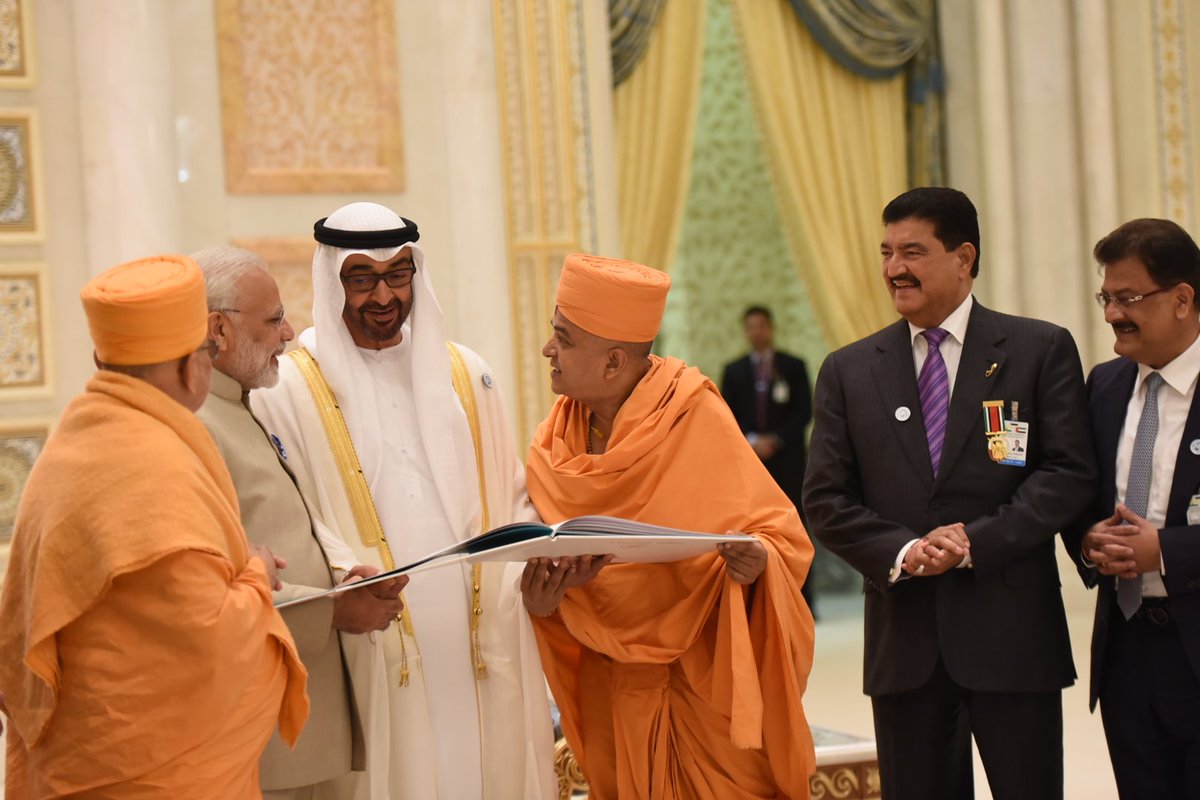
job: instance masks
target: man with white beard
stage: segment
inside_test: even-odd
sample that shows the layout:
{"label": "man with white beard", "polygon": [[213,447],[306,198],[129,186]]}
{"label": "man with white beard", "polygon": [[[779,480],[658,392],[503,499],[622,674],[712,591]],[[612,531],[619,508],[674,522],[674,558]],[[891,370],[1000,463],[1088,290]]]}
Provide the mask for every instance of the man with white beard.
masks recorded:
{"label": "man with white beard", "polygon": [[[537,519],[525,490],[524,469],[516,454],[499,389],[486,363],[476,353],[445,338],[443,315],[428,278],[416,224],[377,204],[360,202],[343,207],[314,225],[318,245],[313,264],[313,327],[300,334],[301,347],[281,360],[279,385],[251,396],[254,411],[287,451],[300,488],[318,520],[342,535],[346,559],[388,569],[509,522]],[[445,567],[411,576],[402,620],[374,638],[374,647],[347,647],[352,670],[369,661],[377,678],[358,698],[367,735],[370,788],[360,785],[356,798],[556,798],[550,714],[537,645],[520,593],[521,564]]]}
{"label": "man with white beard", "polygon": [[[208,398],[197,414],[211,433],[232,477],[248,539],[269,548],[288,563],[281,575],[283,586],[272,598],[278,603],[332,587],[338,578],[367,577],[379,571],[375,567],[353,564],[336,576],[321,541],[337,538],[314,525],[289,469],[286,451],[269,438],[246,404],[250,390],[274,385],[278,381],[279,358],[294,332],[286,320],[277,285],[260,257],[251,252],[227,246],[215,246],[192,255],[204,274],[209,312],[209,338],[218,346]],[[309,675],[310,718],[294,749],[286,747],[277,732],[270,740],[260,762],[260,786],[267,800],[302,800],[346,797],[348,792],[337,779],[364,768],[365,752],[361,726],[353,701],[354,694],[342,648],[342,634],[361,634],[387,628],[403,607],[399,594],[407,580],[403,578],[291,607],[281,611]]]}

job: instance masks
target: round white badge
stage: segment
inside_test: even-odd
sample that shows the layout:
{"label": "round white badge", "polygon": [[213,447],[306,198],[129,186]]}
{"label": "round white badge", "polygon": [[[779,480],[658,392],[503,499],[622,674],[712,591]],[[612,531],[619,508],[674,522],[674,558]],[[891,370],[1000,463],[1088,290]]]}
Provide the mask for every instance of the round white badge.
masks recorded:
{"label": "round white badge", "polygon": [[907,421],[911,416],[911,410],[906,406],[900,406],[895,411],[895,419],[901,422]]}
{"label": "round white badge", "polygon": [[1189,448],[1190,452],[1194,455],[1200,455],[1200,439],[1195,439],[1191,441]]}
{"label": "round white badge", "polygon": [[489,373],[485,373],[481,376],[481,380],[485,387],[490,389],[493,388],[494,382],[492,378]]}

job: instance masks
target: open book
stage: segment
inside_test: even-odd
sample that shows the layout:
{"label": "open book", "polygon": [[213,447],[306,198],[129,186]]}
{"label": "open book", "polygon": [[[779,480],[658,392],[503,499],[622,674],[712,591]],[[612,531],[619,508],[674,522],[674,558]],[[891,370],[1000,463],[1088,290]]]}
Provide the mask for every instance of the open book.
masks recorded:
{"label": "open book", "polygon": [[584,516],[549,525],[538,523],[515,523],[497,528],[428,555],[413,562],[359,581],[341,584],[331,589],[278,604],[277,609],[360,588],[398,576],[463,562],[500,561],[518,562],[540,557],[555,558],[589,555],[614,555],[613,563],[657,563],[681,560],[713,552],[719,543],[745,541],[752,538],[745,534],[711,534],[680,530],[606,516]]}

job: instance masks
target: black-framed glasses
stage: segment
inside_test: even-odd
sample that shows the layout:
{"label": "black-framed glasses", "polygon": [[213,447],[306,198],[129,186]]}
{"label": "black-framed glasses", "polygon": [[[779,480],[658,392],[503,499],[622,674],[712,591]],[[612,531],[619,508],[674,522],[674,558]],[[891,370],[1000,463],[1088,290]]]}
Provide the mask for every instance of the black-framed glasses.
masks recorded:
{"label": "black-framed glasses", "polygon": [[407,267],[382,273],[354,273],[347,275],[340,275],[341,280],[348,290],[357,293],[365,293],[374,291],[380,280],[384,281],[389,288],[402,288],[411,284],[416,271],[416,267]]}
{"label": "black-framed glasses", "polygon": [[1094,296],[1097,303],[1102,309],[1106,309],[1110,303],[1114,303],[1123,308],[1130,308],[1148,297],[1169,291],[1175,287],[1173,285],[1134,295],[1110,295],[1103,291],[1097,292]]}

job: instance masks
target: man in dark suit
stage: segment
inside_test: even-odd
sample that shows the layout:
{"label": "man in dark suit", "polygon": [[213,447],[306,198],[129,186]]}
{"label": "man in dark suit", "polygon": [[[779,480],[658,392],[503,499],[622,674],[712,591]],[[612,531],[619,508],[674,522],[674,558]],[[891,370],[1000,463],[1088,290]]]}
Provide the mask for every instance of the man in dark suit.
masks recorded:
{"label": "man in dark suit", "polygon": [[[762,306],[752,306],[743,313],[744,332],[751,347],[751,353],[725,366],[721,386],[722,394],[751,446],[788,499],[800,509],[806,459],[805,433],[812,416],[811,390],[805,361],[787,353],[775,350],[773,322],[770,310]],[[801,589],[810,609],[814,609],[815,596],[810,578]]]}
{"label": "man in dark suit", "polygon": [[976,209],[963,193],[947,188],[919,188],[896,197],[883,212],[882,274],[901,321],[829,355],[818,376],[804,498],[811,533],[865,576],[865,687],[873,708],[884,799],[955,800],[973,797],[970,737],[974,736],[996,800],[1063,797],[1061,689],[1075,678],[1055,556],[1055,534],[1091,500],[1096,478],[1080,360],[1070,333],[1049,323],[999,314],[974,301],[970,291],[978,271],[979,235]]}
{"label": "man in dark suit", "polygon": [[1100,472],[1100,492],[1095,504],[1063,534],[1088,586],[1099,586],[1092,645],[1091,708],[1099,701],[1113,767],[1121,798],[1200,798],[1200,405],[1195,394],[1200,368],[1200,248],[1175,222],[1138,218],[1121,226],[1097,244],[1093,254],[1105,273],[1098,299],[1116,336],[1118,358],[1095,367],[1088,380],[1090,415]]}

